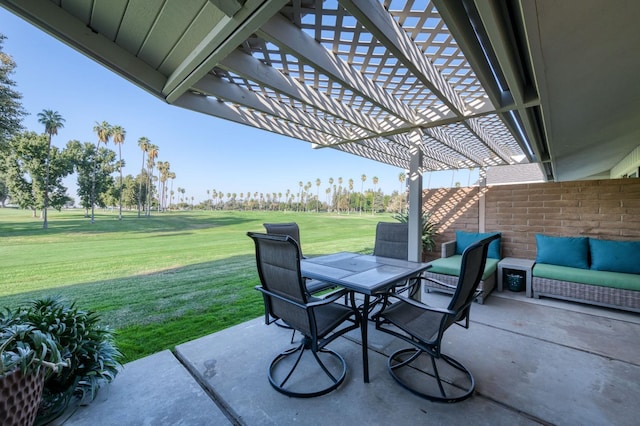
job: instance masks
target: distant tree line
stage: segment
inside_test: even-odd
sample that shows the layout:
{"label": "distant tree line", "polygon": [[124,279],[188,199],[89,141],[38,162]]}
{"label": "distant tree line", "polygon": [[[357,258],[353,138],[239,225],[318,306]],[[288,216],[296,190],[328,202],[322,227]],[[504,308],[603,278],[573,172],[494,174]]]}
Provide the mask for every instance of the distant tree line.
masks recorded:
{"label": "distant tree line", "polygon": [[322,180],[318,177],[315,181],[315,188],[310,181],[306,183],[299,181],[297,191],[288,190],[284,193],[280,192],[276,193],[250,192],[232,193],[214,189],[207,192],[208,199],[196,205],[188,205],[188,199],[179,198],[180,206],[203,209],[228,210],[282,210],[306,212],[363,213],[389,212],[400,213],[406,209],[406,190],[404,184],[406,177],[405,173],[400,173],[398,177],[400,185],[399,191],[394,191],[389,195],[383,193],[378,187],[379,179],[375,176],[371,179],[374,187],[364,190],[364,184],[368,177],[363,173],[360,178],[360,191],[355,190],[353,178],[345,182],[341,176],[336,180],[328,178],[328,186],[321,191]]}

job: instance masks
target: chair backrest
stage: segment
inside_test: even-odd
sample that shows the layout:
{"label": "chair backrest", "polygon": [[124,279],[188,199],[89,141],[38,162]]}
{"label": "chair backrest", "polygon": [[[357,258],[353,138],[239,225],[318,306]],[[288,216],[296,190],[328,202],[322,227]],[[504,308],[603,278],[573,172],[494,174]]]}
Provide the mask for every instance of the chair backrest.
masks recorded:
{"label": "chair backrest", "polygon": [[373,255],[408,260],[408,224],[400,222],[378,222],[376,229],[376,235]]}
{"label": "chair backrest", "polygon": [[462,256],[460,273],[456,290],[450,302],[448,309],[460,313],[455,318],[451,317],[447,317],[448,324],[446,324],[445,329],[454,322],[457,322],[465,318],[468,314],[470,305],[475,296],[476,290],[481,280],[484,270],[486,262],[489,244],[494,240],[501,236],[497,234],[478,241],[468,246],[464,251]]}
{"label": "chair backrest", "polygon": [[265,299],[265,308],[273,318],[280,318],[292,327],[304,333],[311,333],[311,324],[305,306],[308,301],[305,289],[305,284],[300,272],[300,252],[297,242],[289,235],[262,234],[250,232],[246,234],[255,242],[257,268],[262,287],[277,297],[269,295],[263,292]]}
{"label": "chair backrest", "polygon": [[300,253],[300,257],[303,258],[301,246],[299,226],[294,222],[288,222],[286,223],[264,223],[263,225],[265,229],[268,234],[281,235],[289,235],[295,240],[298,245]]}

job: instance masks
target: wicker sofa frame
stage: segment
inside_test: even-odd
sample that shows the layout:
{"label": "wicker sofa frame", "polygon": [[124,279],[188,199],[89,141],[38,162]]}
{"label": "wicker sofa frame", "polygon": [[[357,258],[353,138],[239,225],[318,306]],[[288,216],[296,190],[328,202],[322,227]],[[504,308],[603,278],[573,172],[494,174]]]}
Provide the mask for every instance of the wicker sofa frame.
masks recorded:
{"label": "wicker sofa frame", "polygon": [[[474,300],[480,304],[484,304],[485,299],[489,296],[496,286],[497,270],[485,280],[481,280],[477,288],[482,293]],[[426,277],[435,279],[449,285],[456,286],[458,282],[458,276],[442,274],[433,272],[427,270],[424,274]],[[454,255],[456,250],[456,240],[452,240],[442,243],[441,248],[441,258],[449,257]],[[443,287],[432,281],[426,281],[424,287],[424,292],[427,293],[431,291],[436,291],[451,294],[455,293],[451,288]],[[500,252],[502,251],[502,247],[500,245]]]}
{"label": "wicker sofa frame", "polygon": [[610,308],[621,309],[630,311],[640,313],[640,291],[629,290],[595,285],[564,281],[533,276],[532,279],[533,298],[548,297],[571,301],[587,303]]}
{"label": "wicker sofa frame", "polygon": [[[493,290],[496,286],[496,273],[492,273],[485,281],[481,281],[477,289],[483,292],[474,300],[480,304],[484,304],[485,299]],[[428,271],[424,273],[427,277],[432,278],[453,286],[456,286],[459,278],[456,276],[434,273]],[[441,286],[433,282],[429,281],[425,283],[425,292],[435,291],[453,294],[455,290]]]}

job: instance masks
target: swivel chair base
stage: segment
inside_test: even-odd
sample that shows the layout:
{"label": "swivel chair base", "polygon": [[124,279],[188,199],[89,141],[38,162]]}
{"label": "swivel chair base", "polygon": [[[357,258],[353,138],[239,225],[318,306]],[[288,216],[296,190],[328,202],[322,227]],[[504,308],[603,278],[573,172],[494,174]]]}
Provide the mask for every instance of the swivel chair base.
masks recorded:
{"label": "swivel chair base", "polygon": [[[308,339],[304,338],[302,343],[298,346],[290,349],[278,355],[271,363],[268,374],[269,381],[273,388],[279,392],[291,397],[306,398],[314,397],[326,394],[334,390],[340,386],[345,379],[347,367],[345,361],[341,355],[329,349],[322,348],[315,352],[310,349]],[[319,389],[301,390],[296,388],[306,386],[298,386],[298,384],[287,386],[287,384],[294,374],[299,365],[305,351],[312,354],[315,360],[315,364],[320,367],[326,376],[325,381],[329,384]],[[285,373],[277,374],[277,369],[285,359],[294,365]],[[321,382],[319,374],[309,374],[308,384],[315,385]],[[324,362],[320,359],[321,355],[326,355],[329,357]],[[332,364],[338,364],[328,368],[329,361],[333,361]],[[310,364],[315,365],[310,362],[304,364]],[[295,356],[295,360],[291,359]]]}
{"label": "swivel chair base", "polygon": [[[475,382],[471,372],[459,362],[442,353],[438,359],[422,349],[409,348],[395,352],[389,357],[387,365],[392,376],[402,387],[421,397],[434,402],[454,403],[462,401],[470,397],[474,393]],[[428,370],[428,363],[431,367],[431,371]],[[441,364],[440,369],[437,364]]]}

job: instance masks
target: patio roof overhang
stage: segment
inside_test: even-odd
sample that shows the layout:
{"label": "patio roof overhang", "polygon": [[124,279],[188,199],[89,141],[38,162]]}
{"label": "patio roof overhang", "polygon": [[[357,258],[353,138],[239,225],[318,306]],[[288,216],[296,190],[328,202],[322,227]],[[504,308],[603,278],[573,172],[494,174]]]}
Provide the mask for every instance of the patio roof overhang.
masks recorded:
{"label": "patio roof overhang", "polygon": [[[310,142],[316,148],[332,148],[409,170],[412,150],[421,151],[420,171],[471,168],[549,160],[539,94],[533,79],[521,72],[533,68],[511,43],[516,34],[491,34],[485,29],[481,13],[493,16],[506,12],[499,2],[489,3],[477,9],[471,1],[443,0],[392,1],[364,0],[319,1],[307,0],[193,0],[186,2],[144,1],[104,1],[78,2],[33,0],[23,1],[1,0],[2,5],[166,102],[192,110]],[[553,169],[547,169],[547,177],[553,179]],[[504,56],[508,67],[499,62]]]}
{"label": "patio roof overhang", "polygon": [[635,82],[640,60],[634,49],[640,46],[640,2],[624,2],[624,7],[602,0],[343,0],[192,0],[185,2],[153,0],[126,1],[0,0],[4,7],[170,104],[310,142],[314,147],[336,149],[409,170],[412,156],[419,152],[418,171],[456,169],[533,162],[539,164],[547,180],[572,180],[603,176],[640,142],[640,86]]}

